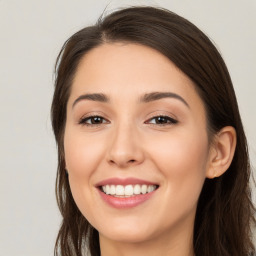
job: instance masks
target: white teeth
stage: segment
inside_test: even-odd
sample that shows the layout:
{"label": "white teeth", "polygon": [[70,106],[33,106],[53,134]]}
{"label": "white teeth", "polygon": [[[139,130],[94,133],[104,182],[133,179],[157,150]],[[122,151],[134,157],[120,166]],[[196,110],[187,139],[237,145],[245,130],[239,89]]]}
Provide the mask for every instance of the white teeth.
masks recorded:
{"label": "white teeth", "polygon": [[141,190],[140,185],[136,184],[133,189],[133,193],[137,195],[141,193]]}
{"label": "white teeth", "polygon": [[110,186],[108,185],[106,185],[106,194],[110,194]]}
{"label": "white teeth", "polygon": [[147,190],[147,185],[142,185],[141,190],[142,194],[146,194]]}
{"label": "white teeth", "polygon": [[120,196],[123,195],[124,195],[124,190],[125,192],[124,186],[120,185],[117,185],[116,188],[116,195]]}
{"label": "white teeth", "polygon": [[123,196],[127,197],[135,195],[144,194],[152,192],[155,190],[156,190],[157,186],[155,185],[148,185],[142,184],[144,185],[135,184],[137,185],[125,185],[127,186],[119,185],[106,185],[102,186],[102,189],[104,193],[109,194],[115,196]]}
{"label": "white teeth", "polygon": [[151,185],[152,186],[148,186],[147,191],[149,193],[153,191],[154,191],[154,187]]}
{"label": "white teeth", "polygon": [[133,195],[133,186],[131,185],[126,185],[125,188],[125,194],[126,196],[130,196]]}
{"label": "white teeth", "polygon": [[115,187],[116,186],[112,185],[110,187],[110,193],[111,195],[115,195],[116,191]]}

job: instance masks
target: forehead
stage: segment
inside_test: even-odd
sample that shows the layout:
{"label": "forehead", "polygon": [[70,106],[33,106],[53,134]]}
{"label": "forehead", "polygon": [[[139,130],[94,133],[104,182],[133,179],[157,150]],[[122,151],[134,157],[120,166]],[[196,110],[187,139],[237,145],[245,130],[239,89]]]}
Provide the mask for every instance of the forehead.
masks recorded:
{"label": "forehead", "polygon": [[154,91],[161,91],[177,93],[189,101],[194,100],[202,102],[197,93],[193,82],[181,71],[164,55],[153,49],[143,45],[127,43],[113,43],[102,45],[89,51],[81,60],[79,64],[73,81],[70,99],[77,97],[81,94],[88,93],[103,93],[115,98],[137,98],[144,94]]}

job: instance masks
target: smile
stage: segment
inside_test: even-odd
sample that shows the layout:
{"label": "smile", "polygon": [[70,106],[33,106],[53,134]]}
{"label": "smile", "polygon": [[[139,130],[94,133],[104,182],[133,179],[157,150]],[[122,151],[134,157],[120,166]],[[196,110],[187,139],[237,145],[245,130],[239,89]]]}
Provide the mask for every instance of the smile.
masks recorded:
{"label": "smile", "polygon": [[156,185],[150,185],[142,184],[130,185],[132,184],[126,185],[112,185],[108,184],[100,187],[101,191],[105,193],[106,195],[110,195],[116,197],[121,197],[123,198],[130,197],[142,194],[150,193],[157,189],[159,187]]}
{"label": "smile", "polygon": [[147,201],[154,197],[154,194],[158,191],[159,185],[151,181],[138,179],[139,178],[128,177],[130,178],[117,178],[113,177],[102,181],[96,184],[95,185],[99,193],[101,199],[111,207],[119,209],[123,209],[132,208],[142,204]]}

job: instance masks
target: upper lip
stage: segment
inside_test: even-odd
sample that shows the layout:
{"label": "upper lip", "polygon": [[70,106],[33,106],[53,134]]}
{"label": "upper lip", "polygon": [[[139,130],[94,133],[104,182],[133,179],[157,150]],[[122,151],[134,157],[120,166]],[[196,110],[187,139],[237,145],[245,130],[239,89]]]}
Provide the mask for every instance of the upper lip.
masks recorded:
{"label": "upper lip", "polygon": [[141,184],[150,185],[159,185],[154,182],[152,182],[136,178],[130,177],[128,178],[112,178],[106,179],[101,181],[94,186],[99,187],[106,185],[124,185],[122,186],[129,185],[134,185],[138,184],[143,185]]}

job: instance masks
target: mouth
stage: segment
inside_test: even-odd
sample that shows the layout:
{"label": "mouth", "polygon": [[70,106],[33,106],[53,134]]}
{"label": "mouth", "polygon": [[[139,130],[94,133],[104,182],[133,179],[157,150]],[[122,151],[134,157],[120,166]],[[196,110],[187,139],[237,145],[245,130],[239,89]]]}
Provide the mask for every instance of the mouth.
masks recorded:
{"label": "mouth", "polygon": [[95,186],[98,190],[101,199],[110,206],[119,209],[126,209],[135,207],[140,205],[147,201],[152,199],[160,186],[156,183],[131,177],[125,178],[120,178],[114,177],[102,181],[96,184]]}
{"label": "mouth", "polygon": [[127,198],[136,196],[140,195],[144,195],[152,192],[156,190],[160,186],[156,185],[138,184],[133,185],[133,184],[124,185],[118,184],[117,185],[111,184],[105,184],[107,185],[99,186],[99,188],[104,194],[109,195],[114,197],[123,198]]}

